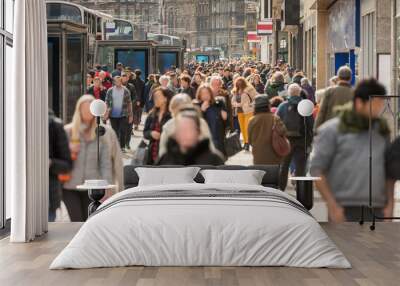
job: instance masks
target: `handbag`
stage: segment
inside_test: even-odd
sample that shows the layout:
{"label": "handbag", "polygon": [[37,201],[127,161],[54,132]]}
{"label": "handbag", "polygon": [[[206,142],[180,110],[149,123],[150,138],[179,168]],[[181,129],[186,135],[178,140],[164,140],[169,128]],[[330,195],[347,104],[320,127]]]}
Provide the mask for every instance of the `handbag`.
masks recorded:
{"label": "handbag", "polygon": [[225,139],[225,146],[226,156],[229,157],[233,156],[238,153],[242,150],[242,148],[240,140],[240,136],[238,132],[237,131],[231,132],[233,131],[229,131],[226,136]]}
{"label": "handbag", "polygon": [[273,149],[277,155],[281,157],[285,157],[289,155],[291,151],[291,146],[290,142],[287,137],[283,134],[282,130],[278,130],[279,128],[277,127],[276,120],[277,122],[275,115],[274,117],[274,121],[272,129],[272,145]]}
{"label": "handbag", "polygon": [[134,155],[132,160],[131,165],[137,166],[142,165],[147,165],[148,161],[148,152],[149,148],[147,144],[146,144],[144,140],[142,140],[138,146],[138,147]]}

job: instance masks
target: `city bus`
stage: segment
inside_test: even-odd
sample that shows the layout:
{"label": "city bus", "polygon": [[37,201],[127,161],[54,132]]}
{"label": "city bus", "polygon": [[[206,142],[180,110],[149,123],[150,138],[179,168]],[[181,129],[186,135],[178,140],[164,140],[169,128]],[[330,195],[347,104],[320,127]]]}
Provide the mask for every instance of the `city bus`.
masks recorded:
{"label": "city bus", "polygon": [[163,34],[147,33],[147,40],[155,41],[156,42],[162,45],[171,46],[178,46],[182,45],[182,42],[180,38],[175,36],[167,35]]}

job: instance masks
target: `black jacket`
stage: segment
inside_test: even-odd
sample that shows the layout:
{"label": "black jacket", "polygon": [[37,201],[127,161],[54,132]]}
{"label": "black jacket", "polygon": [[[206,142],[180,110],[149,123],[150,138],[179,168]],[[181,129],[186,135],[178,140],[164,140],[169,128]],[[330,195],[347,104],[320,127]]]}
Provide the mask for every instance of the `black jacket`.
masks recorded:
{"label": "black jacket", "polygon": [[54,116],[53,112],[49,110],[49,158],[51,162],[49,169],[49,209],[54,211],[60,206],[61,196],[61,185],[58,179],[58,174],[68,173],[72,168],[72,163],[68,139],[61,120]]}
{"label": "black jacket", "polygon": [[200,142],[193,148],[183,155],[178,144],[174,139],[170,138],[167,144],[167,153],[163,155],[160,159],[157,164],[160,165],[182,165],[186,166],[191,165],[212,165],[216,166],[224,164],[224,161],[218,155],[213,153],[209,148],[209,141],[210,140],[206,139]]}
{"label": "black jacket", "polygon": [[144,107],[144,98],[145,82],[140,78],[136,78],[134,81],[134,87],[135,85],[137,99],[136,100],[140,102],[142,107],[143,105]]}
{"label": "black jacket", "polygon": [[137,100],[137,96],[136,89],[134,85],[128,82],[126,85],[123,85],[129,90],[131,97],[131,99],[132,103],[136,101]]}
{"label": "black jacket", "polygon": [[[159,141],[154,140],[151,134],[155,129],[155,125],[158,119],[158,112],[154,111],[150,113],[146,119],[144,128],[143,132],[143,136],[144,138],[149,140],[150,141],[148,149],[148,164],[154,164],[154,160],[152,158],[152,152],[153,146],[157,141],[159,144]],[[166,122],[170,120],[171,116],[169,112],[165,113],[160,123],[161,129],[161,134],[162,130],[162,129]]]}
{"label": "black jacket", "polygon": [[193,87],[190,86],[186,89],[181,88],[179,91],[179,93],[184,93],[188,95],[193,99],[195,99],[196,95],[195,91]]}
{"label": "black jacket", "polygon": [[[104,87],[100,92],[100,99],[104,101],[105,101],[106,96],[107,92],[107,91]],[[89,87],[87,91],[87,93],[92,95],[95,96],[94,91],[94,87],[93,85]]]}

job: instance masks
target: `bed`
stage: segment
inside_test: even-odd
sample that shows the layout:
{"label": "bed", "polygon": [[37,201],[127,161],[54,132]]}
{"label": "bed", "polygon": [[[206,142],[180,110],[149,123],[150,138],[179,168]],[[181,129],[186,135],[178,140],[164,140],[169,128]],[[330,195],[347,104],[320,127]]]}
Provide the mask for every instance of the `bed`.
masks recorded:
{"label": "bed", "polygon": [[126,190],[115,195],[103,203],[81,228],[74,238],[50,265],[50,269],[75,269],[100,267],[143,266],[270,266],[350,268],[350,264],[343,254],[330,239],[309,212],[291,196],[278,190],[279,180],[279,166],[254,166],[250,167],[234,166],[213,167],[201,166],[201,170],[220,169],[247,170],[251,169],[262,170],[266,172],[259,185],[252,185],[228,183],[204,183],[204,179],[200,173],[195,178],[193,183],[165,184],[146,186],[138,186],[139,178],[134,167],[129,166],[125,168],[125,178]]}

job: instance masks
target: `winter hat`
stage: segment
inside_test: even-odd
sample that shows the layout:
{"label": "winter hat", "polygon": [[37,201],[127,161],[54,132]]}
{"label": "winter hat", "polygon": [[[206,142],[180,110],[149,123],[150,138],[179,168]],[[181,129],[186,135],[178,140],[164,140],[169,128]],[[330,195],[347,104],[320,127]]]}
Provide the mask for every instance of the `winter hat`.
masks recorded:
{"label": "winter hat", "polygon": [[270,107],[270,102],[267,95],[259,95],[255,97],[255,107],[257,110],[266,109]]}

